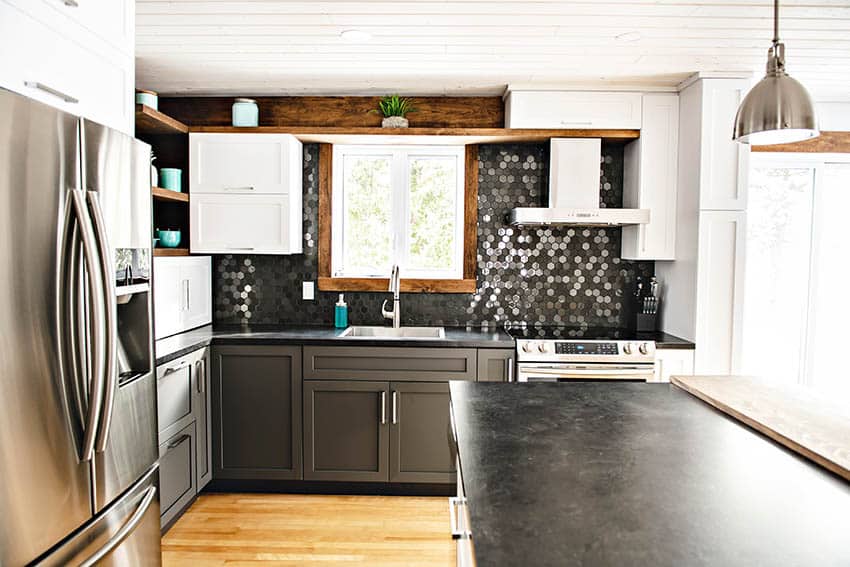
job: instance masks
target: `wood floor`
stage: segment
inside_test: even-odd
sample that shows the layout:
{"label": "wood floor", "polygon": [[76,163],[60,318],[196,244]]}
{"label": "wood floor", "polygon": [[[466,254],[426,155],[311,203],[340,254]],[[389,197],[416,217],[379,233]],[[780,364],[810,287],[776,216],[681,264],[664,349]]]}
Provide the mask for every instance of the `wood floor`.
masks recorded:
{"label": "wood floor", "polygon": [[358,566],[455,567],[454,544],[450,536],[447,497],[353,496],[266,494],[203,494],[164,537],[162,543],[164,566],[285,566],[304,565],[312,567],[333,565]]}

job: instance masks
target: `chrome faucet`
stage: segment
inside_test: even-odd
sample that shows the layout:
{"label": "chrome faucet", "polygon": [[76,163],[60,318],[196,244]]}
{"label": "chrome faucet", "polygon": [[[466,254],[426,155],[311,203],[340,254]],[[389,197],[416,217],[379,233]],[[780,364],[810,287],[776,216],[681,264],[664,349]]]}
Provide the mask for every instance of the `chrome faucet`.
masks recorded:
{"label": "chrome faucet", "polygon": [[393,311],[387,311],[386,308],[388,300],[385,300],[382,305],[382,316],[386,319],[391,319],[393,328],[400,328],[400,301],[399,297],[400,287],[400,282],[399,269],[398,265],[394,265],[391,274],[389,281],[389,286],[388,291],[393,294]]}

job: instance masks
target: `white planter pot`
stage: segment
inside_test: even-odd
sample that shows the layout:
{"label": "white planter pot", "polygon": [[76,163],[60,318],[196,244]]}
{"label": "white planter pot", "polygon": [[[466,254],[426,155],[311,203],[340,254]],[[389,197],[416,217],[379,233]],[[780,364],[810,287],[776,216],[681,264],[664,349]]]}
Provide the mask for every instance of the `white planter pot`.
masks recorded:
{"label": "white planter pot", "polygon": [[392,116],[383,118],[382,123],[382,128],[407,128],[409,125],[408,119],[398,116]]}

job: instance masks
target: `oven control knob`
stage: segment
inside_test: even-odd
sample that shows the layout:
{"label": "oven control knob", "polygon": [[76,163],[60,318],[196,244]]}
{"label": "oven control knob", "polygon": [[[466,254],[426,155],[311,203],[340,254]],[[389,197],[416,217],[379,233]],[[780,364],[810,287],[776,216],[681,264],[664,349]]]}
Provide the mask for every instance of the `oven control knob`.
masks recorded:
{"label": "oven control knob", "polygon": [[631,355],[632,353],[632,344],[630,343],[625,343],[623,346],[623,352],[627,355]]}
{"label": "oven control knob", "polygon": [[540,353],[545,353],[547,350],[547,344],[543,342],[542,342],[538,344],[538,349]]}
{"label": "oven control knob", "polygon": [[532,347],[530,342],[525,342],[522,346],[522,350],[527,353],[529,353],[532,351]]}
{"label": "oven control knob", "polygon": [[645,355],[648,353],[648,347],[647,343],[643,343],[639,346],[639,350],[640,354]]}

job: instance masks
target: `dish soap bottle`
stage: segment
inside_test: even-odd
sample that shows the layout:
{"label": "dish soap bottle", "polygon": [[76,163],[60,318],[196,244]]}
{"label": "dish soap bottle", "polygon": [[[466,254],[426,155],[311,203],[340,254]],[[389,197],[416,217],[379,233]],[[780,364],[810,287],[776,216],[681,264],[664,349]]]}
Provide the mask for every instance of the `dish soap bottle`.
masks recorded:
{"label": "dish soap bottle", "polygon": [[335,306],[335,328],[346,328],[348,325],[348,307],[344,300],[344,294],[339,294],[339,299]]}

